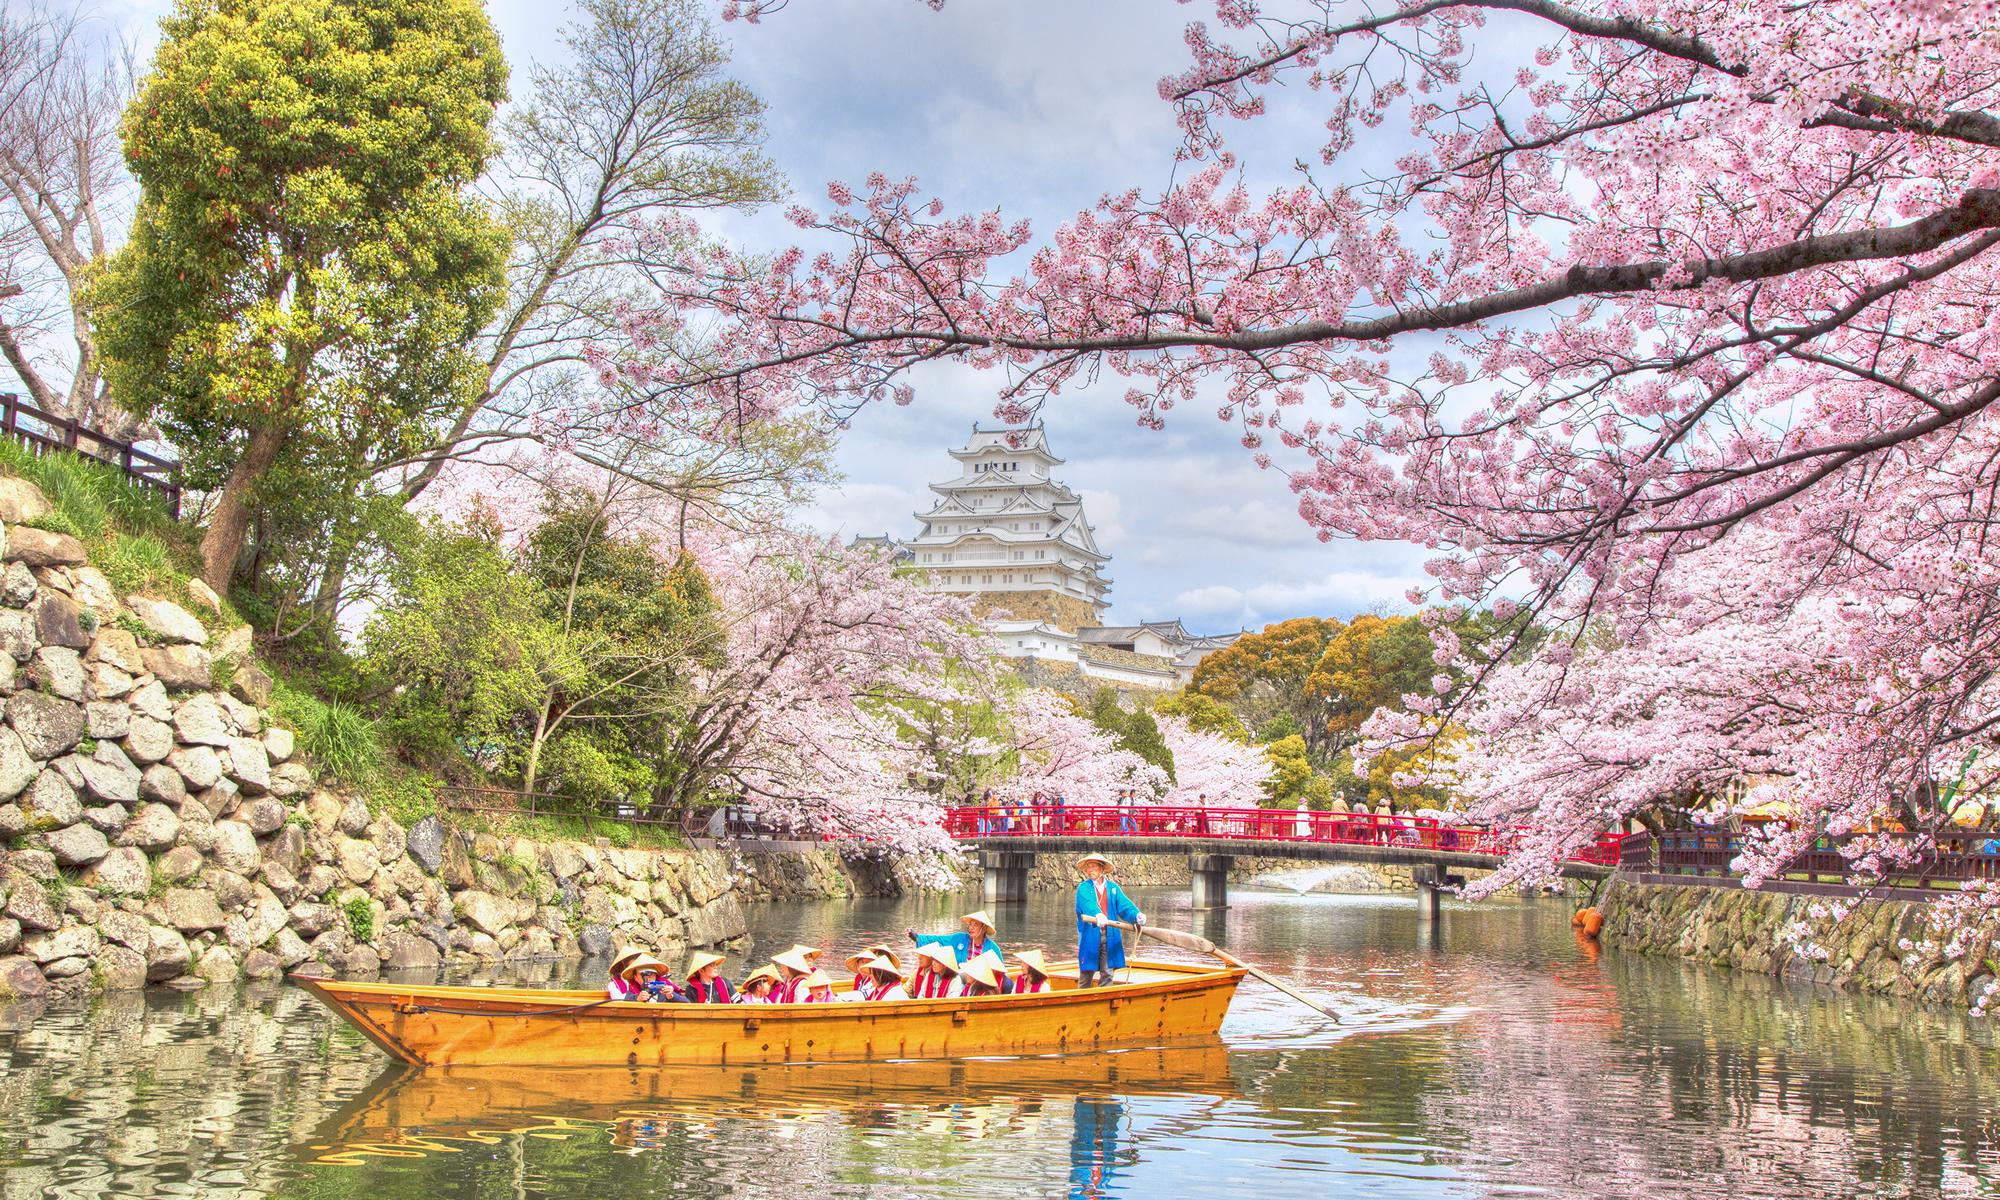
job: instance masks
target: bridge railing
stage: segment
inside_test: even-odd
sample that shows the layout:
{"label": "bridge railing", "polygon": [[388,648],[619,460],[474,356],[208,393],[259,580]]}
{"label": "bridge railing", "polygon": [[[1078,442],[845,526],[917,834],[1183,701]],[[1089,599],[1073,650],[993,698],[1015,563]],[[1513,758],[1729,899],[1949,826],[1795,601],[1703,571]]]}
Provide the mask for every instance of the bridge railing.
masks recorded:
{"label": "bridge railing", "polygon": [[[1359,845],[1502,856],[1517,846],[1520,830],[1443,824],[1434,818],[1363,813],[1305,812],[1289,809],[1229,808],[1141,805],[1025,808],[960,807],[946,811],[945,831],[957,839],[1065,837],[1129,837]],[[1575,861],[1616,866],[1620,853],[1620,836],[1609,833],[1570,857]]]}
{"label": "bridge railing", "polygon": [[[1864,835],[1886,865],[1881,885],[1917,889],[1954,889],[1969,881],[2000,881],[2000,831],[1951,830],[1935,834],[1881,833]],[[1628,869],[1663,876],[1734,877],[1740,874],[1733,865],[1745,848],[1742,834],[1718,829],[1670,831],[1656,836],[1641,833],[1627,838],[1620,864]],[[1854,873],[1853,864],[1833,840],[1822,838],[1787,864],[1780,878],[1788,882],[1845,884]],[[1645,853],[1634,847],[1637,842],[1645,843]]]}

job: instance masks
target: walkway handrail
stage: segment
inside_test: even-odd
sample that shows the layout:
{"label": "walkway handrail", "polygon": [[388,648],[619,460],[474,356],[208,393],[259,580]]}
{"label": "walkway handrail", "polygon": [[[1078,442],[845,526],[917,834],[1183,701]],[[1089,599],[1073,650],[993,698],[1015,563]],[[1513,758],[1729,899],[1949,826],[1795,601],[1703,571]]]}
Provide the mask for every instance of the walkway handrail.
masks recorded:
{"label": "walkway handrail", "polygon": [[161,494],[173,519],[179,520],[182,500],[181,463],[143,451],[133,443],[92,430],[76,420],[39,409],[10,393],[0,393],[0,433],[18,440],[38,456],[51,450],[63,450],[119,467],[129,480]]}
{"label": "walkway handrail", "polygon": [[[1443,824],[1436,819],[1412,816],[1304,811],[1285,809],[1197,807],[1167,805],[1027,807],[1016,805],[1001,808],[959,807],[946,810],[945,831],[958,840],[1029,839],[1048,837],[1099,837],[1228,840],[1270,843],[1308,843],[1397,847],[1444,852],[1504,856],[1516,849],[1525,830]],[[1620,834],[1605,834],[1570,856],[1573,861],[1614,867],[1620,861]]]}

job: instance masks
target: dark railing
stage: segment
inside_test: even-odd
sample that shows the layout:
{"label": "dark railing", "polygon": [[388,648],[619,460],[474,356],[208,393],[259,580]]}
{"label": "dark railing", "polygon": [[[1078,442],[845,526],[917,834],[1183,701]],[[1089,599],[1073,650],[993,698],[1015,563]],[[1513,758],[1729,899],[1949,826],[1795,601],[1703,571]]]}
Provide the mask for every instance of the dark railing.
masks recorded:
{"label": "dark railing", "polygon": [[[945,828],[956,839],[1063,837],[1179,838],[1393,847],[1504,857],[1518,846],[1521,830],[1443,824],[1433,818],[1361,813],[1303,812],[1291,809],[1223,808],[1142,805],[1132,806],[998,807],[963,807],[947,810]],[[1609,866],[1619,863],[1621,838],[1607,833],[1570,856],[1572,861]]]}
{"label": "dark railing", "polygon": [[[2000,831],[1953,830],[1928,837],[1903,833],[1868,834],[1873,846],[1888,851],[1879,856],[1884,865],[1880,886],[1919,889],[1953,889],[1971,880],[2000,880]],[[1626,839],[1620,863],[1626,869],[1663,876],[1739,877],[1733,865],[1745,848],[1742,834],[1721,830],[1668,831],[1655,837],[1641,834]],[[1856,872],[1853,864],[1836,843],[1823,838],[1788,862],[1780,880],[1812,884],[1847,884]],[[1648,845],[1636,852],[1633,843],[1643,839]]]}
{"label": "dark railing", "polygon": [[0,394],[0,433],[15,438],[38,455],[54,450],[68,451],[119,467],[131,481],[161,494],[173,518],[180,518],[182,497],[181,464],[139,449],[132,443],[91,430],[75,420],[40,410],[12,394]]}

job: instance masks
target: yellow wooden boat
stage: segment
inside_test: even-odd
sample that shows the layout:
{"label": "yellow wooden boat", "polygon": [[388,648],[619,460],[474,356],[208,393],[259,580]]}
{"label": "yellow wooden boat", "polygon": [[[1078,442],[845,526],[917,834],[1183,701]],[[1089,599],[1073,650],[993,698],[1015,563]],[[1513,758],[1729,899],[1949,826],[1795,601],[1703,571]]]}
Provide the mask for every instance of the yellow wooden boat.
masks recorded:
{"label": "yellow wooden boat", "polygon": [[885,1061],[1072,1052],[1213,1038],[1244,970],[1135,960],[1111,988],[1077,989],[1074,965],[1051,967],[1053,990],[1037,995],[921,1000],[765,1005],[654,1004],[606,1001],[602,992],[342,982],[292,977],[400,1062],[435,1067],[512,1065],[602,1067]]}

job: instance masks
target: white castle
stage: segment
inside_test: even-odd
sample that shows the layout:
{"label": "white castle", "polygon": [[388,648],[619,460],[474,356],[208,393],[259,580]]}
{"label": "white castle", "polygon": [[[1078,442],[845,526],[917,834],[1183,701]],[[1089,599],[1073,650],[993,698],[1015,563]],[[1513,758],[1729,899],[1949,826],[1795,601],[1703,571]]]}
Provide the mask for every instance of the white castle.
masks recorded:
{"label": "white castle", "polygon": [[1042,425],[985,430],[975,425],[967,445],[949,452],[960,467],[956,478],[929,485],[938,498],[928,512],[914,513],[922,532],[905,543],[885,536],[856,538],[857,544],[874,546],[926,573],[933,588],[973,596],[984,623],[1007,657],[1066,664],[1085,677],[1127,687],[1168,689],[1185,684],[1202,656],[1233,641],[1237,635],[1193,636],[1177,620],[1119,627],[1102,625],[1111,581],[1101,571],[1110,558],[1099,548],[1078,495],[1050,473],[1064,461],[1051,453]]}

